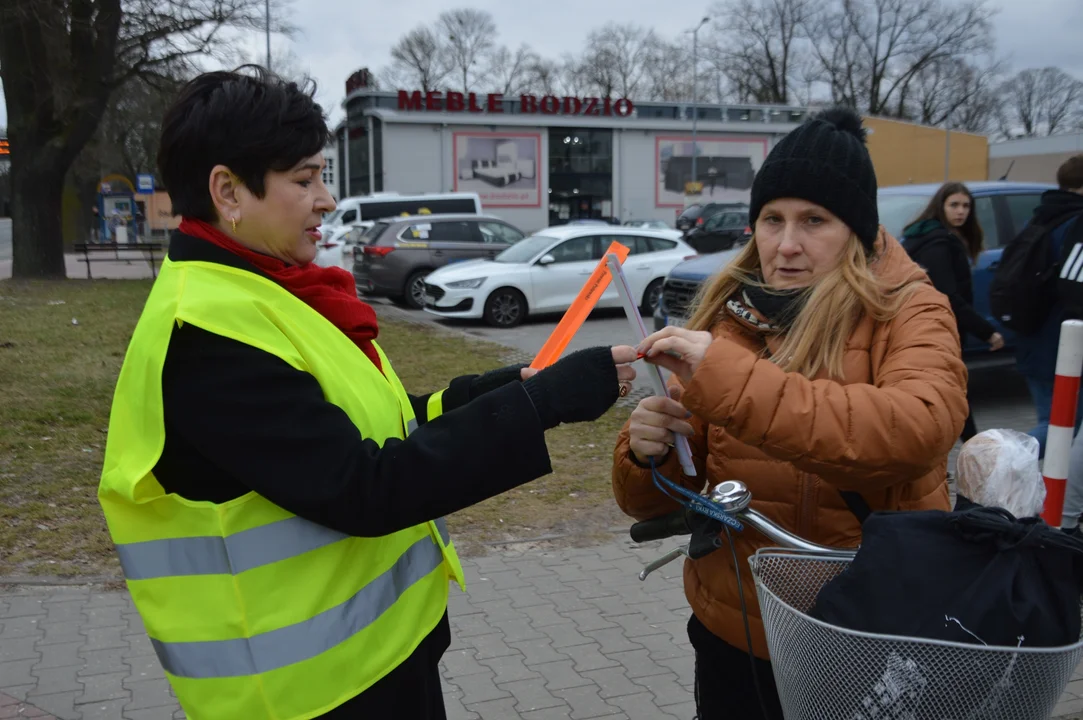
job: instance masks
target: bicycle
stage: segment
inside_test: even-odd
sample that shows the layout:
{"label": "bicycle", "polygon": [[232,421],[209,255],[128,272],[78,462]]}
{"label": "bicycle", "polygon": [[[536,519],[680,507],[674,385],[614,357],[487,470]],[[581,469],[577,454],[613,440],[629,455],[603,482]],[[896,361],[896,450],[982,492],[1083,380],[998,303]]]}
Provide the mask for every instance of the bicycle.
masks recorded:
{"label": "bicycle", "polygon": [[[822,587],[845,569],[858,550],[820,546],[790,532],[751,508],[752,494],[742,482],[730,480],[715,485],[705,499],[725,516],[753,527],[781,547],[762,548],[749,558],[776,683],[786,720],[1048,720],[1083,656],[1083,638],[1068,646],[1045,648],[988,646],[854,631],[825,623],[807,615]],[[639,574],[640,579],[682,555],[695,560],[723,547],[721,529],[691,508],[683,510],[633,524],[629,535],[638,543],[692,533],[690,541],[645,566]]]}

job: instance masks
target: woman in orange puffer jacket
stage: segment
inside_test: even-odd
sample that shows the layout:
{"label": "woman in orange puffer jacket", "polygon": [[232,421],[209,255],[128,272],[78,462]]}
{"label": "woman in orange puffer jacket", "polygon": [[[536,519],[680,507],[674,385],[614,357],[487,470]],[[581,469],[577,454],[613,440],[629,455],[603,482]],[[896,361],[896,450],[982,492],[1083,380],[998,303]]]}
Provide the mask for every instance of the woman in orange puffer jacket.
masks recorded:
{"label": "woman in orange puffer jacket", "polygon": [[[848,547],[860,544],[860,525],[838,491],[857,491],[873,510],[950,509],[946,476],[948,455],[967,418],[966,380],[955,319],[947,299],[933,288],[924,272],[878,224],[875,174],[866,148],[860,118],[849,110],[833,109],[804,123],[774,146],[754,180],[750,209],[755,238],[704,288],[686,328],[667,328],[649,337],[641,348],[652,361],[672,371],[673,398],[650,397],[642,400],[618,438],[614,455],[613,486],[618,505],[636,520],[657,517],[678,507],[651,482],[650,458],[665,477],[696,491],[729,479],[742,479],[753,493],[753,507],[775,522],[816,543]],[[735,569],[729,552],[717,552],[685,565],[685,591],[693,612],[688,633],[696,654],[696,694],[700,720],[762,717],[751,669]],[[757,676],[770,716],[782,718],[747,558],[770,541],[750,528],[733,535],[751,629]],[[675,433],[689,437],[697,475],[685,476],[671,448]]]}

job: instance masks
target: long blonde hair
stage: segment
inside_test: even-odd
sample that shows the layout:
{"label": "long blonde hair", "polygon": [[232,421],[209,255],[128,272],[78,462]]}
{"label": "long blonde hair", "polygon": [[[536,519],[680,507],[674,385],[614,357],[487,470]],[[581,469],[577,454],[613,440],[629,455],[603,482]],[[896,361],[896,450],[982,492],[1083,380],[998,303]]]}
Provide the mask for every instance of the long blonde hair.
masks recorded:
{"label": "long blonde hair", "polygon": [[[895,317],[920,283],[916,280],[895,288],[889,288],[873,273],[864,247],[856,235],[852,235],[844,249],[839,266],[826,274],[806,291],[807,297],[791,328],[786,332],[781,347],[770,359],[788,372],[796,372],[811,378],[825,368],[832,377],[842,378],[846,344],[864,313],[879,321],[886,321]],[[754,236],[739,254],[708,283],[704,283],[693,304],[693,310],[686,327],[693,330],[711,330],[724,310],[725,304],[745,284],[765,286]]]}

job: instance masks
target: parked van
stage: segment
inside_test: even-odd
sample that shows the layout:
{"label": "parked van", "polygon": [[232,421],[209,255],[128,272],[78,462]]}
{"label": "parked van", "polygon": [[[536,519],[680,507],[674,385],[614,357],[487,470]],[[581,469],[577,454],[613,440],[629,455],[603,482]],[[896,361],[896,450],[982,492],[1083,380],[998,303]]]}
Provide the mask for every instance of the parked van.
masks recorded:
{"label": "parked van", "polygon": [[401,195],[397,193],[377,193],[372,195],[351,197],[340,200],[335,211],[324,218],[323,228],[330,229],[340,226],[353,226],[362,221],[371,221],[384,218],[408,215],[429,214],[479,214],[483,211],[478,193],[463,193],[452,193]]}

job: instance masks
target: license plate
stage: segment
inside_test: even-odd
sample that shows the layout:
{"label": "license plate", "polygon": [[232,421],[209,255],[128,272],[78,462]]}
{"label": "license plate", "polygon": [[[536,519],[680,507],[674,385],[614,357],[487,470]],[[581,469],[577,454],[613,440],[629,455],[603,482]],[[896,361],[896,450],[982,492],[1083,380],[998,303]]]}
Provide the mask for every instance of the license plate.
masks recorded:
{"label": "license plate", "polygon": [[686,318],[678,316],[667,316],[667,326],[684,327],[686,322]]}

